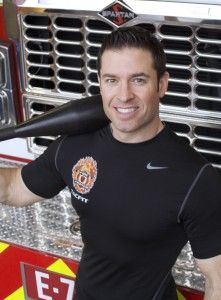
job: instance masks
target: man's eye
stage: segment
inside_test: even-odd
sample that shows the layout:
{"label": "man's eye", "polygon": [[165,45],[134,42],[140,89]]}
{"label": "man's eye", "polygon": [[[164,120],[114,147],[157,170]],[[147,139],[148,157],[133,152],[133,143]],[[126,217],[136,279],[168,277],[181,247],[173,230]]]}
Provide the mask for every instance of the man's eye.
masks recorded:
{"label": "man's eye", "polygon": [[141,84],[139,85],[144,84],[146,83],[146,79],[145,78],[135,77],[137,78],[133,78],[133,82],[136,84]]}
{"label": "man's eye", "polygon": [[106,84],[111,85],[113,85],[117,83],[117,80],[113,78],[108,78],[105,80]]}
{"label": "man's eye", "polygon": [[109,78],[107,79],[106,80],[107,83],[112,83],[116,82],[116,80],[112,78]]}

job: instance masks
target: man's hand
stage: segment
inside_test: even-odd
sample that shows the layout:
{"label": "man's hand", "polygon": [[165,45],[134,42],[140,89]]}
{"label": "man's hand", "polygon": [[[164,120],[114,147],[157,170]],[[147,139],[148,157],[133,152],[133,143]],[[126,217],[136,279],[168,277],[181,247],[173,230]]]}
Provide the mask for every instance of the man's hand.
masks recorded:
{"label": "man's hand", "polygon": [[219,255],[214,257],[206,259],[196,259],[197,264],[204,275],[206,280],[205,290],[205,294],[204,299],[207,300],[221,300],[221,255]]}
{"label": "man's hand", "polygon": [[5,204],[19,207],[23,206],[30,205],[38,201],[42,200],[42,198],[32,193],[25,185],[22,179],[21,174],[21,168],[1,168],[0,171],[0,202]]}

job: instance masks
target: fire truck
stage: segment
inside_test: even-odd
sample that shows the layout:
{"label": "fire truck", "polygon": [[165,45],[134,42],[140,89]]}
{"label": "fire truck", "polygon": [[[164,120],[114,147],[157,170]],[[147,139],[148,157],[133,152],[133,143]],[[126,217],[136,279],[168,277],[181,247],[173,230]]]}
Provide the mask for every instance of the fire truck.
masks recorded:
{"label": "fire truck", "polygon": [[[0,128],[6,128],[44,113],[62,104],[87,96],[99,94],[96,65],[98,51],[104,37],[117,27],[122,26],[138,25],[149,30],[161,40],[167,56],[167,68],[170,74],[169,88],[160,105],[160,118],[188,143],[210,161],[217,169],[221,170],[221,17],[221,0],[177,0],[163,1],[135,0],[115,1],[107,0],[97,1],[83,0],[79,1],[37,0],[4,0],[0,5]],[[42,300],[60,300],[73,298],[75,279],[83,245],[80,234],[78,217],[71,205],[69,191],[65,189],[56,197],[25,208],[15,208],[1,205],[0,214],[0,299],[15,300],[31,299]],[[204,279],[194,261],[190,245],[188,243],[182,250],[173,268],[173,273],[177,286],[179,300],[203,300]],[[42,153],[56,137],[52,136],[38,136],[26,138],[16,138],[0,144],[0,167],[11,167],[22,166]]]}

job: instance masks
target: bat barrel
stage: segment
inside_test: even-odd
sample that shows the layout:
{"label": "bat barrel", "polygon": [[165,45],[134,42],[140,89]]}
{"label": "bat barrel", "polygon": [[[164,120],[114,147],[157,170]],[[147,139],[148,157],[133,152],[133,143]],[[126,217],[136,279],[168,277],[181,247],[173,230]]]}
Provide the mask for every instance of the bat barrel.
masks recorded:
{"label": "bat barrel", "polygon": [[86,132],[94,131],[106,125],[109,121],[106,116],[103,110],[102,102],[100,94],[95,96],[87,97],[83,99],[74,100],[53,109],[43,114],[12,127],[5,128],[0,131],[0,141],[1,141],[17,137],[44,136],[52,135],[77,134],[88,133]]}

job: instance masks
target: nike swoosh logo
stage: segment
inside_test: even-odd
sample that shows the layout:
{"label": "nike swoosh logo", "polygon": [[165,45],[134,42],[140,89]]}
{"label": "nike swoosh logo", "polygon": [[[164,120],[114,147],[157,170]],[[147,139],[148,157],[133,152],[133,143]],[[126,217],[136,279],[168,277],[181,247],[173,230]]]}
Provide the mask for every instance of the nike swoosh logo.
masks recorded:
{"label": "nike swoosh logo", "polygon": [[151,162],[147,164],[146,168],[149,170],[163,169],[167,169],[168,167],[154,166],[151,165]]}

